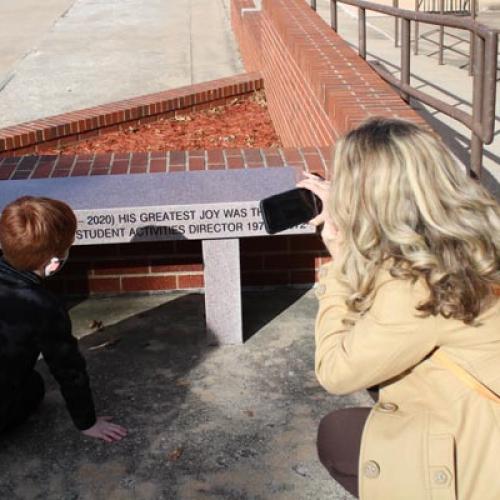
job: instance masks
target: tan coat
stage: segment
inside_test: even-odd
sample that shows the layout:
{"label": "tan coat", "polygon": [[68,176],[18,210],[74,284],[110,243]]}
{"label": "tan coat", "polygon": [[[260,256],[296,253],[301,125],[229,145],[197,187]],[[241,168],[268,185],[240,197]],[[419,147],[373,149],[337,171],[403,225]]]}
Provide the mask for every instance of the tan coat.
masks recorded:
{"label": "tan coat", "polygon": [[322,268],[316,293],[319,299],[319,308],[316,325],[316,371],[318,379],[325,389],[334,394],[346,394],[381,383],[380,399],[371,412],[364,429],[360,451],[359,490],[361,500],[500,500],[500,404],[490,401],[471,389],[452,373],[428,357],[437,347],[496,393],[500,395],[500,299],[478,318],[478,326],[469,326],[460,321],[431,316],[426,318],[419,317],[415,307],[427,294],[425,284],[393,279],[385,269],[378,275],[376,298],[370,310],[350,328],[343,325],[342,320],[348,311],[344,301],[348,290],[338,281],[336,268],[330,264]]}

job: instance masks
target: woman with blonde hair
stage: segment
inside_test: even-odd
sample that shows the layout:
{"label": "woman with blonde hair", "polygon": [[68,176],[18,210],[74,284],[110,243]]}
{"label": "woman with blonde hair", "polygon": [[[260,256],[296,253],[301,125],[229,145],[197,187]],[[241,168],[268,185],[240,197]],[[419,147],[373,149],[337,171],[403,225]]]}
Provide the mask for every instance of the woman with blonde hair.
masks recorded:
{"label": "woman with blonde hair", "polygon": [[372,119],[346,135],[336,146],[330,184],[312,176],[298,184],[316,193],[323,201],[324,212],[311,222],[323,226],[322,235],[333,261],[321,269],[316,293],[320,302],[315,331],[316,344],[315,369],[320,383],[332,394],[344,394],[379,385],[379,400],[373,408],[350,408],[332,412],[323,419],[318,430],[318,454],[331,475],[353,494],[367,500],[500,500],[500,477],[497,459],[500,449],[500,301],[497,292],[500,282],[500,207],[487,191],[461,171],[438,137],[416,125],[402,120]]}

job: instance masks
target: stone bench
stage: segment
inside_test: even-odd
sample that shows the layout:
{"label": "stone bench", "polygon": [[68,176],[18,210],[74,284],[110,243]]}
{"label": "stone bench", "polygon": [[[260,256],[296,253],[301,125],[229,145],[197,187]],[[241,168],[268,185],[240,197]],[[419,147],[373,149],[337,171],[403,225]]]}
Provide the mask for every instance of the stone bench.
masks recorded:
{"label": "stone bench", "polygon": [[[243,342],[239,238],[266,235],[259,209],[259,201],[267,196],[293,188],[300,176],[300,169],[292,167],[276,168],[261,168],[133,175],[87,176],[30,180],[3,181],[0,196],[0,210],[9,202],[23,195],[44,196],[62,200],[68,203],[76,213],[78,224],[75,245],[81,245],[174,240],[182,239],[201,240],[204,268],[206,325],[209,343],[238,344]],[[315,231],[311,226],[303,225],[280,234],[309,234]]]}

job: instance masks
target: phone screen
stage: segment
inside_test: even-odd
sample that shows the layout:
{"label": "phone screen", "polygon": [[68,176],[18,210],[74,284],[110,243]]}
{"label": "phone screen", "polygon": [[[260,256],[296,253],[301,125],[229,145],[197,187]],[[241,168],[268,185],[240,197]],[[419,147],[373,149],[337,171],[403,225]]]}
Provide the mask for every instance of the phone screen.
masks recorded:
{"label": "phone screen", "polygon": [[266,230],[270,235],[290,228],[299,224],[307,222],[318,214],[321,210],[321,202],[319,198],[306,188],[296,188],[264,199],[260,202],[260,206]]}

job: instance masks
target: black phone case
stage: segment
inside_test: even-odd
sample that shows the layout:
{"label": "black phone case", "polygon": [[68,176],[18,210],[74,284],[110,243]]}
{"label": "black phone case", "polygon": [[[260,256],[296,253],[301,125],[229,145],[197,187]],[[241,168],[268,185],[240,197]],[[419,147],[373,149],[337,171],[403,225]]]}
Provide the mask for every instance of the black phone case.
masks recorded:
{"label": "black phone case", "polygon": [[[259,206],[265,229],[268,234],[276,234],[280,232],[291,228],[298,224],[304,223],[311,219],[304,220],[299,222],[295,221],[289,224],[284,224],[278,228],[273,229],[270,225],[268,220],[266,216],[266,211],[264,208],[265,202],[268,198],[272,198],[271,196],[260,201]],[[322,208],[322,202],[317,196],[312,193],[315,204],[315,213],[317,214],[321,212]],[[278,196],[284,193],[280,193],[272,196]],[[311,218],[315,217],[313,214]]]}

